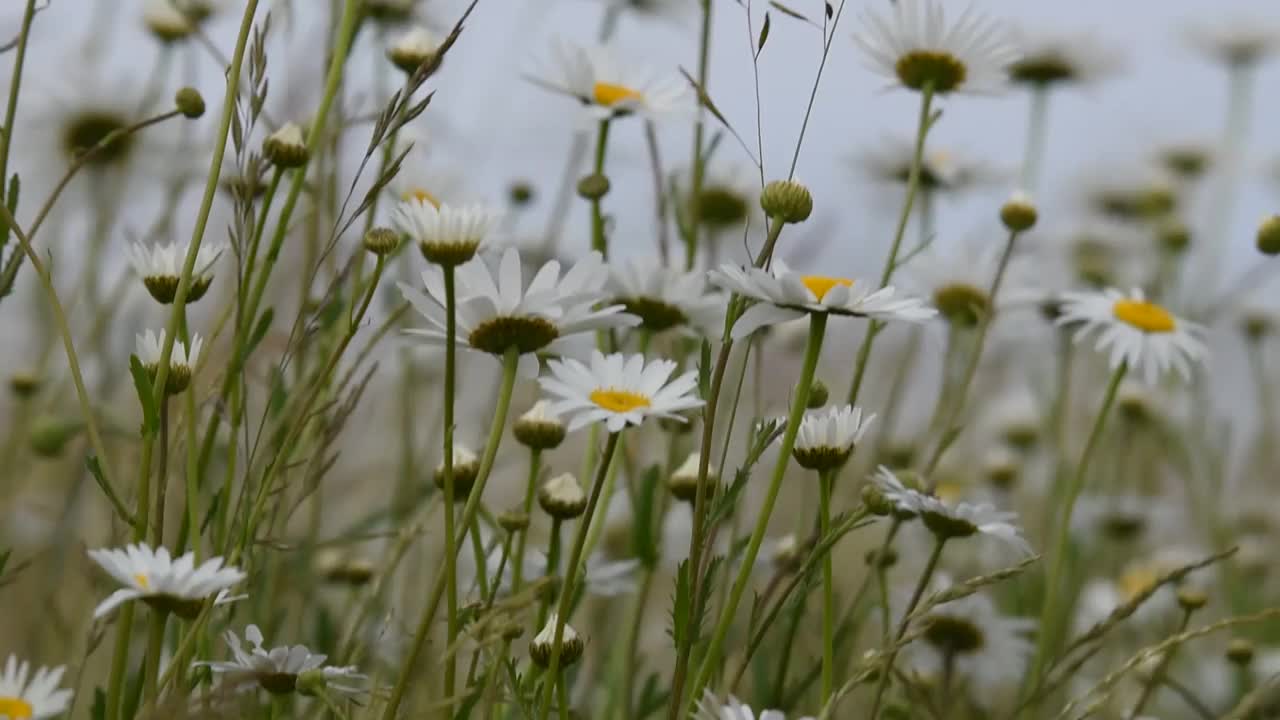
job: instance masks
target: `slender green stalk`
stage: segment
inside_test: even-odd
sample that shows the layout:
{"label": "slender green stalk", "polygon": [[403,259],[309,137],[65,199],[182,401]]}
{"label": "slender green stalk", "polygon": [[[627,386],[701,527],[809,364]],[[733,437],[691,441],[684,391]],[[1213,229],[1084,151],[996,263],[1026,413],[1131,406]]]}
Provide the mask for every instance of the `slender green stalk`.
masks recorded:
{"label": "slender green stalk", "polygon": [[[502,438],[518,367],[519,353],[517,347],[513,346],[508,348],[503,357],[503,378],[493,419],[475,483],[457,524],[466,529],[474,520]],[[394,720],[408,687],[409,679],[425,644],[445,590],[445,574],[443,566],[433,582],[432,588],[404,662],[383,713],[383,720]],[[458,538],[454,543],[462,543],[466,538]]]}
{"label": "slender green stalk", "polygon": [[[453,648],[459,632],[457,574],[456,558],[458,549],[455,542],[455,480],[453,468],[456,377],[456,310],[455,269],[452,265],[443,267],[446,307],[446,330],[444,396],[443,472],[445,551],[447,634],[448,646]],[[452,700],[456,678],[456,655],[450,652],[446,660],[443,682],[448,713],[452,715]]]}
{"label": "slender green stalk", "polygon": [[1034,192],[1037,187],[1046,146],[1048,122],[1048,107],[1050,92],[1048,85],[1036,85],[1031,88],[1030,103],[1030,112],[1026,143],[1020,175],[1020,188],[1029,193]]}
{"label": "slender green stalk", "polygon": [[27,0],[15,50],[14,61],[2,132],[0,136],[0,189],[7,192],[8,180],[8,158],[14,132],[16,114],[31,25],[37,11],[36,0]]}
{"label": "slender green stalk", "polygon": [[[540,710],[537,717],[541,720],[547,720],[549,714],[553,685],[564,685],[560,672],[561,647],[566,623],[571,610],[579,567],[582,562],[589,528],[597,507],[614,454],[618,446],[621,433],[615,432],[608,435],[596,472],[585,512],[579,520],[579,527],[560,588],[555,629],[547,672],[547,679],[544,683]],[[567,708],[562,705],[561,714],[564,719]]]}
{"label": "slender green stalk", "polygon": [[[562,523],[561,518],[553,517],[548,539],[548,545],[546,557],[546,569],[548,574],[558,574],[560,566],[561,531]],[[543,626],[548,618],[553,597],[547,596],[541,602],[537,619],[539,627]]]}
{"label": "slender green stalk", "polygon": [[[711,679],[711,675],[720,665],[720,654],[747,585],[770,519],[794,445],[799,426],[805,412],[825,333],[827,314],[810,314],[810,329],[801,374],[795,389],[789,417],[782,439],[768,491],[746,550],[740,562],[739,570],[727,603],[721,614],[695,680],[689,691],[690,698],[697,698]],[[672,697],[672,702],[683,703],[683,698]]]}
{"label": "slender green stalk", "polygon": [[[1143,714],[1142,712],[1154,691],[1162,682],[1163,676],[1171,663],[1180,645],[1175,644],[1162,654],[1156,666],[1146,678],[1140,696],[1127,716],[1128,720],[1134,720]],[[1180,635],[1186,631],[1196,608],[1184,607],[1184,612],[1178,627],[1173,635]]]}
{"label": "slender green stalk", "polygon": [[[541,466],[541,450],[531,449],[530,453],[529,470],[522,510],[526,519],[530,518],[536,493],[536,488]],[[523,568],[526,552],[528,525],[518,531],[513,569],[512,593],[517,592],[523,587]],[[551,571],[550,565],[547,571]]]}
{"label": "slender green stalk", "polygon": [[1047,581],[1040,622],[1040,631],[1035,658],[1028,679],[1031,686],[1039,682],[1040,674],[1058,642],[1058,624],[1063,582],[1070,534],[1070,527],[1074,506],[1084,486],[1090,461],[1101,438],[1109,412],[1115,400],[1119,386],[1128,371],[1127,363],[1122,363],[1114,371],[1080,459],[1062,501],[1062,511],[1057,523],[1055,539],[1051,552],[1052,562]]}
{"label": "slender green stalk", "polygon": [[[700,104],[698,110],[698,122],[694,122],[694,131],[690,167],[690,197],[692,201],[688,203],[688,217],[685,235],[685,270],[692,270],[696,260],[700,227],[700,203],[705,173],[704,136],[704,110]],[[698,88],[706,92],[710,67],[710,50],[713,9],[712,0],[699,0],[701,15],[700,21],[699,54],[697,73]]]}
{"label": "slender green stalk", "polygon": [[[832,554],[828,551],[823,558],[823,600],[822,623],[823,648],[821,682],[820,706],[825,707],[834,689],[834,643],[835,621],[834,574]],[[832,485],[835,475],[834,471],[823,471],[819,476],[820,492],[819,520],[821,537],[826,537],[830,530]]]}
{"label": "slender green stalk", "polygon": [[143,688],[144,703],[147,708],[154,708],[157,698],[157,681],[159,665],[163,648],[164,633],[168,612],[152,609],[148,635],[148,641],[144,663]]}
{"label": "slender green stalk", "polygon": [[[608,244],[602,207],[603,194],[594,192],[590,201],[591,211],[592,249],[599,252],[607,259],[608,255]],[[596,177],[603,178],[611,121],[607,118],[599,122],[597,140],[594,159],[594,173]]]}
{"label": "slender green stalk", "polygon": [[876,720],[882,703],[884,692],[887,687],[889,678],[893,673],[893,668],[897,653],[896,646],[906,634],[910,619],[934,574],[946,543],[946,538],[940,535],[936,541],[934,547],[895,632],[893,642],[888,651],[888,655],[880,672],[871,712],[868,716],[869,720]]}
{"label": "slender green stalk", "polygon": [[[890,250],[878,283],[883,287],[888,284],[897,268],[898,258],[917,195],[920,189],[924,150],[928,133],[933,123],[932,106],[934,91],[931,83],[926,83],[921,92],[921,103],[911,168],[908,177],[906,195]],[[848,405],[856,405],[873,345],[878,334],[874,323],[869,328],[858,353],[847,401]]]}

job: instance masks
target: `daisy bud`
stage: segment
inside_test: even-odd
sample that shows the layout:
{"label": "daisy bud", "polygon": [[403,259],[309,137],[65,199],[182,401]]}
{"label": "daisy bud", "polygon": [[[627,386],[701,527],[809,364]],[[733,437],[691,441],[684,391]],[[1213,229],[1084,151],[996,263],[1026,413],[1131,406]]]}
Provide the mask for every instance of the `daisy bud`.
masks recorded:
{"label": "daisy bud", "polygon": [[988,482],[997,489],[1004,491],[1010,490],[1018,481],[1020,470],[1018,459],[1011,451],[1003,448],[997,448],[990,453],[984,462],[984,474]]}
{"label": "daisy bud", "polygon": [[174,5],[172,0],[148,0],[143,10],[143,21],[149,31],[164,43],[171,43],[184,39],[189,36],[195,31],[195,27],[191,19]]}
{"label": "daisy bud", "polygon": [[328,582],[340,585],[347,585],[356,587],[365,585],[372,579],[375,573],[375,568],[371,562],[362,558],[351,558],[345,557],[338,553],[317,557],[316,564],[319,574]]}
{"label": "daisy bud", "polygon": [[[467,498],[477,478],[479,470],[479,459],[470,449],[456,442],[453,447],[453,473],[454,495],[455,500]],[[445,478],[443,461],[436,468],[434,474],[434,481],[437,488],[443,490]]]}
{"label": "daisy bud", "polygon": [[563,441],[566,435],[566,428],[559,418],[549,412],[549,404],[545,401],[538,401],[532,408],[517,419],[513,426],[513,434],[519,443],[533,450],[545,450],[557,448]]}
{"label": "daisy bud", "polygon": [[1019,233],[1029,230],[1036,224],[1038,217],[1037,208],[1028,195],[1020,191],[1015,193],[1000,209],[1000,217],[1004,225],[1010,232]]}
{"label": "daisy bud", "polygon": [[363,242],[365,249],[377,256],[385,256],[396,250],[400,243],[401,237],[396,231],[386,227],[373,227],[364,235]]}
{"label": "daisy bud", "polygon": [[823,407],[827,402],[829,398],[829,390],[825,383],[819,379],[815,379],[810,387],[807,405],[807,409],[817,409]]}
{"label": "daisy bud", "polygon": [[[294,683],[297,692],[306,696],[318,696],[325,692],[327,685],[324,673],[322,669],[317,668],[300,673],[296,676]],[[268,687],[268,692],[272,692]]]}
{"label": "daisy bud", "polygon": [[530,520],[529,516],[517,508],[507,510],[500,513],[496,518],[499,526],[509,533],[513,533],[526,530],[530,524]]}
{"label": "daisy bud", "polygon": [[1179,589],[1176,594],[1178,603],[1183,610],[1189,612],[1203,608],[1208,603],[1208,596],[1204,591],[1198,588],[1186,587]]}
{"label": "daisy bud", "polygon": [[1280,255],[1280,215],[1272,215],[1264,219],[1257,233],[1256,244],[1259,251],[1268,256]]}
{"label": "daisy bud", "polygon": [[[698,483],[699,466],[701,461],[701,453],[694,452],[689,454],[683,463],[671,473],[667,482],[668,489],[675,498],[692,504],[696,498]],[[706,481],[708,491],[713,491],[718,478],[714,467],[708,465]]]}
{"label": "daisy bud", "polygon": [[577,191],[580,196],[588,200],[598,200],[607,195],[611,188],[611,183],[607,176],[599,173],[593,173],[582,178],[579,182],[577,187]]}
{"label": "daisy bud", "polygon": [[710,228],[721,229],[734,227],[745,221],[749,214],[749,199],[732,187],[718,186],[705,186],[696,200],[699,221]]}
{"label": "daisy bud", "polygon": [[792,571],[798,569],[801,559],[801,549],[798,541],[794,533],[788,533],[777,540],[774,545],[772,555],[772,561],[780,571]]}
{"label": "daisy bud", "polygon": [[518,623],[514,622],[510,622],[501,626],[499,633],[504,640],[513,641],[523,636],[524,632],[524,627]]}
{"label": "daisy bud", "polygon": [[[186,390],[190,383],[204,341],[200,336],[192,334],[189,345],[180,341],[174,343],[170,357],[169,369],[166,378],[165,389],[166,395],[176,395]],[[159,335],[148,329],[145,334],[136,336],[136,355],[154,383],[157,378],[165,337],[165,330],[161,329]]]}
{"label": "daisy bud", "polygon": [[36,418],[31,428],[29,437],[31,449],[37,456],[45,458],[55,458],[61,456],[66,444],[78,434],[83,427],[83,423],[73,420],[61,419],[56,417],[45,415]]}
{"label": "daisy bud", "polygon": [[1226,659],[1233,664],[1242,667],[1248,666],[1254,658],[1255,650],[1253,643],[1247,639],[1243,638],[1233,638],[1229,643],[1226,652]]}
{"label": "daisy bud", "polygon": [[1257,342],[1266,337],[1272,330],[1273,320],[1267,313],[1256,311],[1245,312],[1240,321],[1240,330],[1248,341]]}
{"label": "daisy bud", "polygon": [[953,282],[938,287],[933,294],[933,301],[938,311],[948,322],[965,327],[975,327],[989,311],[991,307],[991,300],[987,290],[962,282]]}
{"label": "daisy bud", "polygon": [[263,154],[265,158],[277,167],[286,169],[301,167],[307,163],[310,152],[308,148],[300,126],[291,122],[286,124],[266,138],[263,143]]}
{"label": "daisy bud", "polygon": [[883,556],[878,549],[868,550],[865,555],[865,561],[869,566],[887,569],[895,565],[898,559],[897,553],[891,546],[884,549]]}
{"label": "daisy bud", "polygon": [[1160,223],[1157,232],[1157,239],[1161,248],[1171,254],[1181,254],[1189,247],[1192,239],[1190,228],[1182,221],[1170,218]]}
{"label": "daisy bud", "polygon": [[20,371],[12,375],[9,382],[11,392],[17,397],[23,399],[27,399],[35,395],[40,389],[42,382],[41,378],[37,375],[33,373]]}
{"label": "daisy bud", "polygon": [[413,74],[421,66],[434,58],[440,47],[440,41],[435,35],[425,28],[417,26],[400,36],[388,49],[386,53],[388,59],[398,68],[407,74]]}
{"label": "daisy bud", "polygon": [[872,484],[867,484],[862,487],[861,494],[861,498],[864,505],[871,514],[878,516],[889,516],[895,512],[895,508],[894,503],[885,496],[881,489]]}
{"label": "daisy bud", "polygon": [[[553,612],[549,615],[546,625],[532,640],[529,645],[530,656],[534,663],[545,670],[550,664],[554,645],[556,626],[558,619],[557,613]],[[584,650],[584,642],[573,628],[566,622],[563,627],[560,647],[559,668],[563,670],[568,668],[581,658]]]}
{"label": "daisy bud", "polygon": [[1159,412],[1150,393],[1144,385],[1134,382],[1122,384],[1117,395],[1116,405],[1120,415],[1125,421],[1135,424],[1142,424],[1150,421],[1157,416]]}
{"label": "daisy bud", "polygon": [[539,490],[537,495],[540,507],[549,515],[560,520],[568,520],[581,516],[585,510],[587,503],[587,496],[575,477],[570,473],[563,473],[547,481]]}
{"label": "daisy bud", "polygon": [[512,183],[508,190],[508,197],[511,204],[518,207],[522,207],[530,204],[535,197],[535,193],[533,185],[526,181],[517,181]]}
{"label": "daisy bud", "polygon": [[1161,154],[1161,160],[1164,166],[1172,173],[1186,180],[1193,180],[1202,175],[1211,163],[1211,158],[1209,152],[1203,148],[1191,146],[1169,148]]}
{"label": "daisy bud", "polygon": [[813,208],[813,200],[810,192],[805,186],[794,180],[771,181],[762,191],[760,199],[761,207],[768,216],[784,223],[795,224],[803,222],[810,216]]}
{"label": "daisy bud", "polygon": [[201,117],[206,109],[206,104],[201,94],[195,88],[187,86],[180,89],[175,94],[174,101],[176,109],[186,118],[193,119]]}

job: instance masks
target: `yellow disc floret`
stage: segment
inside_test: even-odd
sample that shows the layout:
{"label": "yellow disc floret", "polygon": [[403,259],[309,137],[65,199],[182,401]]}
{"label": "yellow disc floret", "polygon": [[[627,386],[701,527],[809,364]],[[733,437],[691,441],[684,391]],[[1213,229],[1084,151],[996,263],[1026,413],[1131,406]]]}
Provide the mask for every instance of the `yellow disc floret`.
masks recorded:
{"label": "yellow disc floret", "polygon": [[650,399],[644,395],[632,391],[615,389],[595,389],[589,395],[590,400],[601,408],[617,413],[626,413],[637,409],[650,407],[651,403]]}
{"label": "yellow disc floret", "polygon": [[13,720],[22,720],[33,717],[33,709],[31,704],[20,698],[0,696],[0,716],[9,718]]}
{"label": "yellow disc floret", "polygon": [[854,284],[852,280],[840,278],[821,276],[802,276],[801,281],[804,286],[811,291],[818,301],[821,301],[830,290],[838,286],[850,287]]}
{"label": "yellow disc floret", "polygon": [[623,85],[601,82],[596,82],[593,88],[593,99],[596,104],[606,107],[613,107],[621,103],[640,100],[642,96],[640,92]]}
{"label": "yellow disc floret", "polygon": [[1159,305],[1143,300],[1122,299],[1115,302],[1113,309],[1113,314],[1116,319],[1148,333],[1164,333],[1173,332],[1176,327],[1176,320],[1172,314]]}

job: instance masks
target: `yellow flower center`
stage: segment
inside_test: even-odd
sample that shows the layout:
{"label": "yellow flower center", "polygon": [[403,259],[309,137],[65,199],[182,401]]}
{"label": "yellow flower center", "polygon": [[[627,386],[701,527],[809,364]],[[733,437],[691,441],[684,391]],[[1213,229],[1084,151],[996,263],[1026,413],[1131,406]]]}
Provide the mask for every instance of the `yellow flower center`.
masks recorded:
{"label": "yellow flower center", "polygon": [[941,481],[935,489],[935,496],[949,504],[954,504],[960,501],[964,497],[965,491],[965,487],[960,483],[953,481]]}
{"label": "yellow flower center", "polygon": [[828,292],[834,287],[839,286],[851,287],[854,284],[852,280],[840,278],[821,276],[802,276],[801,281],[803,285],[813,293],[817,300],[821,301]]}
{"label": "yellow flower center", "polygon": [[600,407],[615,413],[623,413],[642,408],[650,407],[651,403],[649,398],[641,394],[625,390],[607,389],[595,389],[589,395],[590,400]]}
{"label": "yellow flower center", "polygon": [[640,92],[628,87],[616,84],[597,82],[593,88],[594,102],[605,107],[612,107],[622,102],[639,100],[642,96]]}
{"label": "yellow flower center", "polygon": [[1155,569],[1149,566],[1137,566],[1123,572],[1118,583],[1125,600],[1127,601],[1146,591],[1158,581],[1158,575]]}
{"label": "yellow flower center", "polygon": [[0,696],[0,715],[15,720],[25,719],[33,717],[33,708],[29,703],[18,697],[8,697]]}
{"label": "yellow flower center", "polygon": [[1123,299],[1115,302],[1113,309],[1114,318],[1148,333],[1163,333],[1174,332],[1176,325],[1176,321],[1173,315],[1159,305],[1147,301]]}
{"label": "yellow flower center", "polygon": [[144,574],[139,573],[134,575],[133,578],[139,587],[144,590],[150,590],[148,577]]}
{"label": "yellow flower center", "polygon": [[402,193],[402,200],[406,201],[415,200],[420,203],[426,203],[438,209],[440,206],[440,202],[433,194],[422,188],[413,188]]}

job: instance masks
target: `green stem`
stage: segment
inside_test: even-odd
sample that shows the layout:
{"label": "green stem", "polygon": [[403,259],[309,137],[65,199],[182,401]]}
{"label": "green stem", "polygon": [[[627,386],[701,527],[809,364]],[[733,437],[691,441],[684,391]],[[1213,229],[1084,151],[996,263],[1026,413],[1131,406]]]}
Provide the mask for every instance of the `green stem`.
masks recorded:
{"label": "green stem", "polygon": [[907,631],[911,617],[924,593],[936,569],[946,543],[946,538],[939,536],[936,541],[931,554],[900,621],[883,667],[880,672],[876,691],[869,720],[876,720],[883,698],[884,692],[887,687],[889,678],[893,673],[893,668],[897,653],[897,644],[901,642]]}
{"label": "green stem", "polygon": [[[591,201],[591,215],[592,249],[599,252],[607,259],[608,255],[608,242],[605,230],[605,223],[602,208],[602,195],[597,195]],[[610,125],[610,120],[606,118],[599,123],[597,140],[594,159],[594,175],[603,179]]]}
{"label": "green stem", "polygon": [[[452,265],[443,267],[446,308],[445,376],[444,381],[443,473],[445,552],[447,634],[448,646],[453,648],[459,632],[457,572],[456,560],[458,549],[455,542],[455,482],[453,462],[455,394],[456,390],[456,306],[455,269]],[[456,655],[449,652],[443,677],[446,711],[451,715],[456,676]]]}
{"label": "green stem", "polygon": [[[476,480],[464,507],[458,524],[465,529],[474,520],[496,456],[509,408],[518,367],[519,353],[517,347],[509,347],[503,357],[503,379],[487,441]],[[394,720],[408,686],[409,680],[432,626],[435,614],[445,591],[445,573],[443,567],[437,575],[406,657],[383,713],[383,720]],[[466,538],[458,538],[454,543],[461,543]]]}
{"label": "green stem", "polygon": [[[546,557],[546,575],[551,576],[558,575],[560,566],[561,528],[562,522],[560,518],[553,516],[548,541],[548,547]],[[542,601],[537,618],[539,627],[544,626],[548,618],[553,597],[547,596]]]}
{"label": "green stem", "polygon": [[158,670],[163,647],[164,630],[167,618],[167,612],[152,609],[151,613],[146,654],[144,663],[143,695],[145,707],[154,709],[157,699],[157,686]]}
{"label": "green stem", "polygon": [[1029,193],[1034,192],[1038,184],[1040,170],[1046,147],[1048,120],[1049,87],[1045,85],[1036,85],[1031,88],[1030,105],[1030,112],[1026,143],[1020,175],[1020,189]]}
{"label": "green stem", "polygon": [[[897,268],[898,258],[917,195],[920,189],[924,150],[927,136],[933,121],[931,115],[934,92],[932,83],[926,83],[921,92],[921,103],[911,168],[909,173],[906,194],[889,254],[880,277],[879,284],[882,288],[888,284]],[[848,405],[856,405],[866,368],[877,333],[873,324],[864,338],[858,354],[847,401]]]}
{"label": "green stem", "polygon": [[[1154,691],[1161,683],[1162,677],[1172,661],[1179,646],[1175,644],[1170,647],[1160,658],[1156,666],[1146,678],[1140,696],[1127,716],[1128,720],[1135,720],[1140,716],[1147,703]],[[1194,608],[1185,608],[1179,626],[1173,635],[1180,635],[1186,631],[1194,612]]]}
{"label": "green stem", "polygon": [[7,189],[8,181],[8,162],[13,133],[21,83],[31,26],[36,12],[36,0],[27,0],[22,22],[17,40],[13,68],[3,126],[3,131],[0,135],[0,189]]}
{"label": "green stem", "polygon": [[[705,112],[699,104],[699,121],[694,123],[694,133],[690,166],[691,170],[690,197],[694,200],[689,203],[688,218],[685,241],[685,260],[686,270],[692,270],[696,260],[700,222],[700,203],[697,199],[701,196],[705,170],[704,143]],[[700,0],[701,14],[698,69],[697,73],[699,90],[706,91],[708,82],[710,63],[710,47],[713,11],[711,0]]]}
{"label": "green stem", "polygon": [[[720,666],[720,653],[747,585],[770,519],[790,459],[798,429],[806,408],[824,338],[827,318],[827,314],[811,314],[809,335],[800,377],[795,389],[790,413],[765,501],[759,512],[756,524],[741,562],[735,582],[689,693],[690,698],[696,698],[710,681],[712,672]],[[673,702],[682,702],[681,698],[673,698]]]}
{"label": "green stem", "polygon": [[[531,449],[530,453],[529,470],[524,500],[522,505],[524,517],[528,520],[531,516],[541,464],[541,451],[537,449]],[[523,568],[526,552],[528,529],[528,524],[518,532],[513,569],[512,593],[517,593],[523,587]]]}
{"label": "green stem", "polygon": [[[596,472],[585,513],[580,517],[578,529],[559,593],[556,622],[551,651],[538,717],[542,720],[547,720],[551,703],[552,685],[563,685],[560,671],[561,647],[565,628],[574,597],[574,585],[583,556],[589,528],[603,490],[606,477],[621,436],[620,432],[609,433]],[[562,705],[561,713],[563,719],[568,708]]]}
{"label": "green stem", "polygon": [[[834,636],[835,624],[834,569],[831,552],[826,552],[823,561],[823,608],[822,619],[823,657],[821,683],[820,707],[825,707],[834,689]],[[832,485],[835,473],[831,471],[823,471],[819,476],[820,492],[820,511],[819,520],[821,537],[825,538],[830,530]]]}
{"label": "green stem", "polygon": [[1114,371],[1080,459],[1063,499],[1061,516],[1057,522],[1055,540],[1051,552],[1052,562],[1047,582],[1040,622],[1040,632],[1035,659],[1028,679],[1032,685],[1039,682],[1039,677],[1057,641],[1057,623],[1066,564],[1066,558],[1070,535],[1070,527],[1074,506],[1084,486],[1090,461],[1101,438],[1109,412],[1115,400],[1119,386],[1129,367],[1123,362]]}

